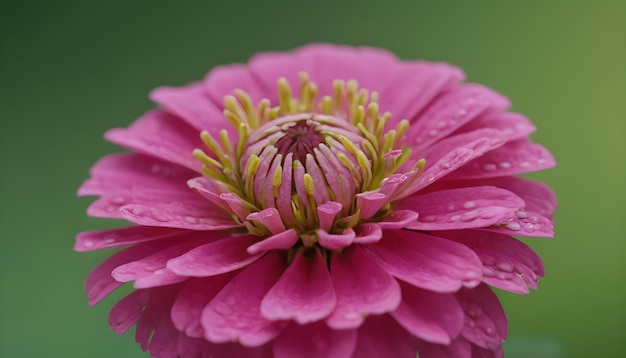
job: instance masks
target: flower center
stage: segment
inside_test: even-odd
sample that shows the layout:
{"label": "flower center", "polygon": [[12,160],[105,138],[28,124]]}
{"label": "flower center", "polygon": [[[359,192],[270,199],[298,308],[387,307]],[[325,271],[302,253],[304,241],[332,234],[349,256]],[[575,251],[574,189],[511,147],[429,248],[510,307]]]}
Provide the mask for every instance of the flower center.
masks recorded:
{"label": "flower center", "polygon": [[[384,179],[397,171],[410,155],[410,147],[401,147],[402,137],[408,128],[408,120],[401,120],[394,129],[384,130],[392,114],[380,114],[376,93],[359,88],[357,82],[337,80],[333,82],[334,94],[317,100],[317,87],[305,73],[300,73],[300,98],[294,97],[290,86],[284,78],[278,80],[279,105],[271,108],[269,99],[264,99],[254,105],[248,94],[236,89],[233,96],[226,96],[224,100],[225,109],[224,114],[236,128],[239,137],[235,146],[231,143],[229,134],[224,128],[216,139],[207,130],[200,133],[208,151],[196,149],[193,155],[202,162],[204,174],[222,186],[220,197],[230,205],[235,219],[243,223],[252,234],[266,236],[293,227],[302,238],[320,229],[330,232],[339,233],[362,222],[361,211],[356,202],[357,194],[374,190],[380,187]],[[383,207],[379,217],[389,210]],[[421,160],[415,166],[424,166]]]}

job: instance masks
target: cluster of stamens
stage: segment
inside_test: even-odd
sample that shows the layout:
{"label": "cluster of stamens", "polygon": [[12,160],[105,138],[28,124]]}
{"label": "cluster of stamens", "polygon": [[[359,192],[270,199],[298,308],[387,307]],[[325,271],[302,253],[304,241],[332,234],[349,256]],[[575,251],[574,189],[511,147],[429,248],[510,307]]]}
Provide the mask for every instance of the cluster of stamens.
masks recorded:
{"label": "cluster of stamens", "polygon": [[[193,155],[202,162],[204,175],[223,186],[222,197],[232,203],[234,219],[243,223],[251,234],[266,236],[281,230],[269,227],[259,214],[269,210],[278,213],[285,227],[294,228],[301,237],[309,235],[321,227],[328,232],[340,233],[347,228],[353,227],[361,221],[360,211],[356,204],[356,194],[378,189],[385,178],[397,171],[410,156],[410,147],[401,147],[403,136],[409,125],[407,120],[399,121],[395,128],[386,131],[386,125],[391,117],[390,113],[381,113],[377,102],[378,94],[359,88],[356,81],[334,80],[334,96],[324,96],[318,101],[318,89],[305,72],[300,74],[300,97],[295,98],[287,81],[283,78],[278,80],[278,106],[272,107],[268,99],[263,99],[255,105],[248,94],[241,90],[235,90],[233,95],[224,98],[224,114],[237,129],[238,139],[235,145],[224,128],[216,139],[207,130],[200,133],[208,152],[196,148]],[[390,211],[387,205],[376,216],[383,216]],[[421,160],[415,167],[425,164]]]}

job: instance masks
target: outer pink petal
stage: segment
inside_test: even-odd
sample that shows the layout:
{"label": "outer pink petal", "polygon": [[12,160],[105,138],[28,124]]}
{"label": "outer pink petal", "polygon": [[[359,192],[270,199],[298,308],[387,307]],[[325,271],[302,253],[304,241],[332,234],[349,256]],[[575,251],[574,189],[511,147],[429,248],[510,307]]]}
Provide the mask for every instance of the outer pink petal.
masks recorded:
{"label": "outer pink petal", "polygon": [[[223,108],[224,97],[228,95],[232,95],[236,89],[240,89],[249,94],[251,98],[255,103],[266,97],[276,98],[276,91],[271,92],[261,84],[246,65],[238,64],[229,65],[219,66],[210,71],[204,80],[204,87],[208,96],[217,107],[221,109]],[[227,126],[226,129],[231,128],[231,126]],[[272,103],[276,103],[274,100]]]}
{"label": "outer pink petal", "polygon": [[511,104],[508,99],[488,88],[475,84],[461,84],[453,87],[435,99],[432,103],[413,123],[407,133],[407,138],[411,138],[409,143],[414,149],[414,153],[421,153],[438,141],[448,136],[463,125],[469,122],[488,109],[502,110]]}
{"label": "outer pink petal", "polygon": [[313,322],[327,317],[335,307],[337,301],[329,273],[324,260],[319,251],[315,250],[309,259],[302,253],[297,254],[294,260],[285,271],[281,277],[265,296],[261,303],[261,312],[264,317],[270,320],[287,320],[292,319],[301,324]]}
{"label": "outer pink petal", "polygon": [[267,255],[245,269],[227,284],[205,308],[202,313],[201,321],[205,331],[205,338],[212,342],[219,343],[237,340],[244,346],[259,346],[275,338],[285,326],[282,322],[275,322],[265,319],[261,313],[260,307],[262,299],[279,278],[286,267],[284,260],[278,253],[268,253]]}
{"label": "outer pink petal", "polygon": [[497,297],[488,286],[483,284],[471,289],[463,289],[455,294],[461,305],[465,313],[465,326],[462,334],[464,338],[472,343],[484,348],[491,350],[496,350],[500,348],[502,343],[507,335],[507,325],[505,313]]}
{"label": "outer pink petal", "polygon": [[423,340],[433,343],[448,344],[460,334],[463,328],[464,319],[464,315],[460,305],[452,294],[445,294],[432,292],[425,290],[406,284],[402,284],[402,301],[398,308],[391,314],[401,325],[414,335]]}
{"label": "outer pink petal", "polygon": [[219,133],[219,129],[228,129],[233,127],[223,114],[221,109],[219,108],[210,100],[205,91],[204,84],[200,82],[196,82],[183,87],[160,87],[153,90],[150,94],[150,98],[164,107],[166,111],[179,117],[199,132],[203,130],[207,130],[214,133]]}
{"label": "outer pink petal", "polygon": [[114,143],[132,150],[183,166],[197,172],[201,172],[202,163],[192,156],[192,151],[196,148],[203,148],[204,146],[199,136],[199,132],[176,117],[161,110],[152,110],[137,120],[129,128],[119,128],[110,130],[105,134],[105,138]]}
{"label": "outer pink petal", "polygon": [[413,339],[410,334],[388,315],[383,315],[379,316],[370,316],[358,330],[358,338],[356,347],[352,357],[355,358],[369,357],[384,358],[415,358],[417,354]]}
{"label": "outer pink petal", "polygon": [[85,286],[90,305],[94,305],[122,284],[114,279],[111,275],[112,271],[119,266],[134,261],[139,260],[168,247],[178,241],[174,238],[172,239],[167,239],[151,242],[137,244],[112,255],[91,271],[86,280]]}
{"label": "outer pink petal", "polygon": [[503,144],[501,139],[498,138],[498,131],[488,129],[484,129],[448,138],[437,143],[425,156],[427,164],[426,169],[421,175],[415,170],[406,174],[406,179],[402,187],[393,194],[392,200],[397,200],[410,195],[436,182],[445,176],[457,170],[464,165],[478,157],[482,156],[486,152]]}
{"label": "outer pink petal", "polygon": [[145,306],[149,301],[151,291],[148,289],[144,290],[136,290],[119,301],[114,305],[109,314],[109,324],[112,330],[119,334],[121,334],[125,332],[141,318]]}
{"label": "outer pink petal", "polygon": [[135,281],[134,288],[145,288],[166,285],[187,280],[187,277],[177,274],[166,268],[166,264],[170,258],[176,257],[200,245],[205,242],[205,238],[191,238],[179,238],[178,242],[162,250],[160,250],[146,257],[119,266],[112,271],[111,275],[117,281],[122,282]]}
{"label": "outer pink petal", "polygon": [[112,191],[130,189],[136,187],[168,189],[169,190],[186,190],[182,184],[198,174],[176,164],[141,154],[133,153],[118,153],[104,157],[94,164],[90,170],[91,178],[81,185],[78,191],[79,196],[108,194]]}
{"label": "outer pink petal", "polygon": [[551,154],[543,146],[531,142],[526,139],[521,139],[515,141],[509,142],[501,147],[487,153],[481,157],[476,159],[455,173],[451,179],[458,179],[485,178],[514,175],[541,170],[553,167],[555,165],[555,161]]}
{"label": "outer pink petal", "polygon": [[[393,115],[389,124],[394,127],[401,119],[409,119],[415,126],[421,119],[420,115],[428,105],[430,105],[441,92],[465,78],[464,73],[459,69],[444,63],[431,63],[422,61],[401,62],[392,67],[385,75],[387,82],[383,89],[379,93],[381,110],[388,111]],[[398,83],[410,83],[410,90],[403,86]]]}
{"label": "outer pink petal", "polygon": [[535,131],[536,127],[524,116],[518,113],[505,112],[490,110],[457,130],[455,134],[474,131],[483,128],[490,128],[499,130],[506,139],[508,141],[525,138]]}
{"label": "outer pink petal", "polygon": [[147,204],[137,204],[125,205],[120,208],[120,212],[123,218],[140,225],[162,227],[178,228],[192,230],[218,230],[239,227],[242,225],[230,219],[225,218],[221,212],[216,213],[213,207],[207,202],[205,206],[193,205],[197,203],[183,202],[155,202]]}
{"label": "outer pink petal", "polygon": [[517,293],[529,293],[528,286],[537,289],[538,280],[544,273],[544,266],[539,256],[523,243],[510,236],[482,231],[465,231],[461,232],[453,232],[439,233],[444,237],[461,243],[474,250],[483,263],[483,281],[495,287]]}
{"label": "outer pink petal", "polygon": [[373,91],[381,91],[388,80],[385,76],[399,61],[390,53],[383,50],[365,47],[359,48],[326,44],[313,44],[302,47],[291,53],[264,53],[255,55],[250,61],[250,68],[272,95],[272,101],[277,90],[276,82],[278,78],[285,77],[293,88],[297,89],[299,81],[298,75],[299,71],[306,71],[319,88],[320,95],[329,95],[333,93],[332,81],[336,79],[350,80],[355,79],[359,81],[360,87]]}
{"label": "outer pink petal", "polygon": [[451,344],[445,345],[435,344],[422,341],[418,341],[419,358],[475,358],[472,354],[472,345],[466,340],[462,338],[454,340]]}
{"label": "outer pink petal", "polygon": [[178,330],[184,332],[187,336],[197,338],[203,338],[204,334],[204,330],[200,321],[202,312],[205,307],[230,280],[234,275],[234,273],[227,273],[227,274],[215,276],[207,278],[196,278],[188,281],[178,295],[171,309],[171,317],[172,321]]}
{"label": "outer pink petal", "polygon": [[482,264],[474,252],[465,246],[451,241],[422,233],[402,230],[387,230],[383,240],[365,247],[368,252],[372,254],[389,273],[415,286],[436,292],[454,292],[463,286],[474,287],[479,283],[482,275]]}
{"label": "outer pink petal", "polygon": [[74,249],[77,251],[90,251],[119,246],[162,239],[186,233],[185,230],[165,228],[138,226],[132,226],[116,229],[104,230],[83,232],[77,235]]}
{"label": "outer pink petal", "polygon": [[546,217],[551,218],[553,213],[557,206],[557,200],[553,191],[550,187],[543,183],[529,179],[511,176],[500,177],[477,179],[467,179],[444,181],[433,186],[429,189],[436,187],[434,190],[446,188],[461,188],[475,186],[496,186],[510,191],[514,193],[524,200],[526,210],[536,212]]}
{"label": "outer pink petal", "polygon": [[512,218],[519,209],[523,208],[525,204],[521,198],[509,191],[495,187],[481,186],[441,190],[423,194],[418,194],[404,199],[400,202],[398,207],[412,210],[420,214],[416,222],[403,227],[416,230],[455,230],[490,226]]}
{"label": "outer pink petal", "polygon": [[481,348],[481,347],[474,345],[472,345],[472,358],[501,358],[505,357],[503,352],[502,347],[497,348],[493,350]]}
{"label": "outer pink petal", "polygon": [[384,270],[372,257],[367,254],[358,246],[352,246],[340,253],[333,254],[331,260],[331,273],[333,285],[337,294],[337,305],[327,320],[329,326],[336,329],[356,328],[362,323],[365,317],[371,314],[380,314],[392,311],[398,307],[401,298],[400,287],[397,281]]}
{"label": "outer pink petal", "polygon": [[247,252],[247,247],[259,240],[259,238],[250,234],[242,235],[226,235],[220,240],[199,246],[187,252],[180,256],[170,258],[167,264],[167,268],[178,275],[197,277],[213,276],[233,271],[247,266],[261,257],[261,254],[251,255]]}
{"label": "outer pink petal", "polygon": [[278,336],[273,345],[274,358],[325,358],[329,357],[338,358],[346,358],[351,357],[356,345],[357,335],[355,330],[334,330],[325,325],[323,322],[317,322],[308,325],[300,326],[293,323],[284,329],[280,336]]}

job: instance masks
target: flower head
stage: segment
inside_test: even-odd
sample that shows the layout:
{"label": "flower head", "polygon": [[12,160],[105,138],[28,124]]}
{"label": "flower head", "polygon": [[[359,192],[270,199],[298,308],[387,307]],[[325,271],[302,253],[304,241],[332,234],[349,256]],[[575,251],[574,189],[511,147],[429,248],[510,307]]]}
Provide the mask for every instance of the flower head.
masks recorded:
{"label": "flower head", "polygon": [[543,263],[531,249],[510,235],[549,237],[553,234],[552,213],[557,203],[552,192],[543,184],[513,175],[553,167],[554,160],[546,149],[527,140],[535,128],[523,115],[505,111],[510,101],[485,87],[464,83],[462,71],[443,63],[403,62],[381,49],[310,45],[289,53],[271,53],[256,55],[249,64],[214,68],[204,81],[179,88],[161,87],[150,95],[162,107],[147,113],[128,128],[110,130],[105,138],[134,152],[107,156],[95,164],[78,194],[101,196],[87,210],[93,216],[125,219],[135,224],[126,228],[80,233],[75,248],[79,251],[125,246],[90,273],[85,287],[93,305],[125,282],[133,281],[135,291],[117,303],[110,313],[110,327],[120,334],[136,323],[136,340],[156,357],[414,357],[441,357],[500,356],[507,329],[503,308],[489,286],[526,294],[543,274]]}

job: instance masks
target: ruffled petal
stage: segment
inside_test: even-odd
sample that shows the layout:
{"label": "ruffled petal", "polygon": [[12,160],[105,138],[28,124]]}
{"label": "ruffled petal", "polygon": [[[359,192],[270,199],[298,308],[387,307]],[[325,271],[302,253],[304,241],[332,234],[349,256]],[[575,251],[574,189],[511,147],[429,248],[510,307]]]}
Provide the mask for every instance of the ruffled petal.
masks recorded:
{"label": "ruffled petal", "polygon": [[200,277],[213,276],[237,270],[247,266],[260,258],[262,254],[252,255],[248,253],[247,248],[254,243],[258,241],[258,237],[249,234],[241,235],[237,235],[221,234],[218,241],[211,242],[194,248],[177,257],[172,257],[168,260],[167,265],[168,270],[182,276]]}
{"label": "ruffled petal", "polygon": [[421,153],[438,141],[447,137],[457,129],[469,122],[488,109],[501,110],[511,105],[508,99],[488,88],[475,84],[461,84],[453,87],[448,91],[439,95],[421,115],[416,119],[407,132],[408,143],[413,149],[414,153]]}
{"label": "ruffled petal", "polygon": [[350,358],[356,346],[357,335],[355,330],[333,330],[320,321],[314,323],[306,325],[298,325],[293,323],[286,327],[274,342],[273,348],[274,358],[290,358],[294,357],[303,358],[323,358],[327,357],[340,358]]}
{"label": "ruffled petal", "polygon": [[174,238],[172,239],[166,239],[157,241],[137,244],[114,254],[108,258],[90,272],[85,283],[85,287],[90,305],[94,305],[117,288],[123,284],[117,281],[111,276],[111,272],[117,267],[133,261],[139,260],[161,250],[165,249],[175,243],[178,239]]}
{"label": "ruffled petal", "polygon": [[472,351],[472,345],[466,340],[462,338],[459,338],[447,345],[435,344],[419,340],[417,344],[419,353],[419,358],[474,358]]}
{"label": "ruffled petal", "polygon": [[111,275],[116,281],[123,282],[135,281],[133,286],[136,288],[146,288],[158,286],[162,286],[187,280],[187,277],[177,274],[167,268],[166,265],[171,258],[176,257],[207,241],[204,237],[180,237],[177,243],[143,258],[119,266],[112,271]]}
{"label": "ruffled petal", "polygon": [[[441,92],[452,86],[465,78],[465,74],[458,68],[444,63],[433,63],[422,61],[411,61],[397,64],[385,74],[387,81],[386,85],[379,92],[379,102],[381,110],[390,112],[393,116],[389,123],[390,127],[403,119],[409,120],[413,125],[417,125],[423,119],[420,115],[426,107],[430,105]],[[398,86],[398,83],[408,83],[411,82],[411,90],[406,90],[405,86]]]}
{"label": "ruffled petal", "polygon": [[301,251],[276,283],[265,296],[261,303],[261,312],[264,317],[270,320],[293,320],[301,324],[313,322],[327,317],[336,305],[337,300],[326,264],[319,251],[316,248],[314,253],[307,258]]}
{"label": "ruffled petal", "polygon": [[362,323],[365,317],[374,314],[381,314],[392,311],[397,308],[401,298],[400,287],[397,281],[382,268],[372,257],[367,254],[358,246],[353,246],[340,253],[333,254],[330,262],[332,283],[337,295],[337,305],[327,320],[329,326],[335,329],[357,328]]}
{"label": "ruffled petal", "polygon": [[478,346],[490,350],[496,350],[500,348],[502,343],[507,335],[507,323],[504,311],[497,297],[488,286],[482,284],[472,289],[462,289],[455,294],[465,313],[465,326],[462,334],[465,339]]}
{"label": "ruffled petal", "polygon": [[278,253],[269,253],[264,257],[250,265],[228,283],[205,308],[202,313],[201,321],[205,331],[205,339],[215,343],[222,343],[236,340],[245,346],[259,346],[275,338],[285,326],[283,322],[270,321],[263,317],[260,309],[261,301],[285,270],[286,264]]}
{"label": "ruffled petal", "polygon": [[374,315],[368,317],[363,324],[359,328],[357,332],[358,336],[356,347],[352,357],[355,358],[369,357],[388,358],[415,358],[417,354],[411,335],[394,320],[388,315]]}
{"label": "ruffled petal", "polygon": [[366,251],[372,254],[389,273],[415,286],[436,292],[454,292],[463,286],[474,287],[479,283],[482,275],[482,264],[474,252],[465,246],[451,241],[422,233],[402,230],[387,230],[382,240],[376,243],[365,246]]}
{"label": "ruffled petal", "polygon": [[525,204],[521,198],[509,191],[495,187],[482,186],[480,187],[469,187],[441,190],[423,194],[418,194],[404,199],[398,204],[398,208],[410,209],[420,214],[416,222],[403,226],[407,228],[417,230],[454,230],[485,227],[511,219]]}
{"label": "ruffled petal", "polygon": [[119,246],[139,243],[149,241],[157,240],[187,233],[187,231],[178,229],[138,226],[132,226],[117,229],[103,230],[83,232],[77,235],[74,250],[79,251],[90,251]]}
{"label": "ruffled petal", "polygon": [[427,342],[443,344],[449,344],[462,332],[464,321],[464,314],[458,302],[452,294],[432,292],[415,287],[408,284],[402,284],[402,301],[396,310],[390,314],[405,328],[414,335]]}
{"label": "ruffled petal", "polygon": [[116,144],[132,150],[183,166],[197,172],[201,172],[202,165],[200,161],[193,157],[192,153],[195,148],[203,148],[204,146],[197,131],[178,118],[161,110],[152,110],[137,120],[129,128],[118,128],[110,130],[104,135],[106,139]]}
{"label": "ruffled petal", "polygon": [[438,233],[443,237],[464,244],[475,252],[483,263],[483,281],[488,284],[501,289],[517,293],[529,293],[528,286],[536,290],[538,286],[538,278],[544,275],[544,266],[538,255],[522,242],[510,236],[482,231],[472,230],[460,232],[444,232]]}
{"label": "ruffled petal", "polygon": [[206,306],[229,281],[234,277],[234,272],[206,278],[196,278],[189,280],[181,290],[173,304],[171,311],[171,319],[176,328],[189,337],[198,338],[203,338],[204,334],[204,330],[201,323],[201,313]]}
{"label": "ruffled petal", "polygon": [[196,129],[198,134],[203,130],[207,130],[215,134],[219,133],[220,129],[227,129],[235,130],[219,108],[210,100],[204,88],[204,84],[200,82],[196,82],[183,87],[160,87],[153,90],[150,94],[150,98],[161,105],[166,111],[184,120],[187,124]]}
{"label": "ruffled petal", "polygon": [[556,163],[549,151],[539,144],[533,143],[526,139],[511,141],[500,147],[487,153],[481,157],[474,160],[466,166],[454,173],[450,179],[466,179],[485,178],[514,175],[547,169],[553,167]]}

